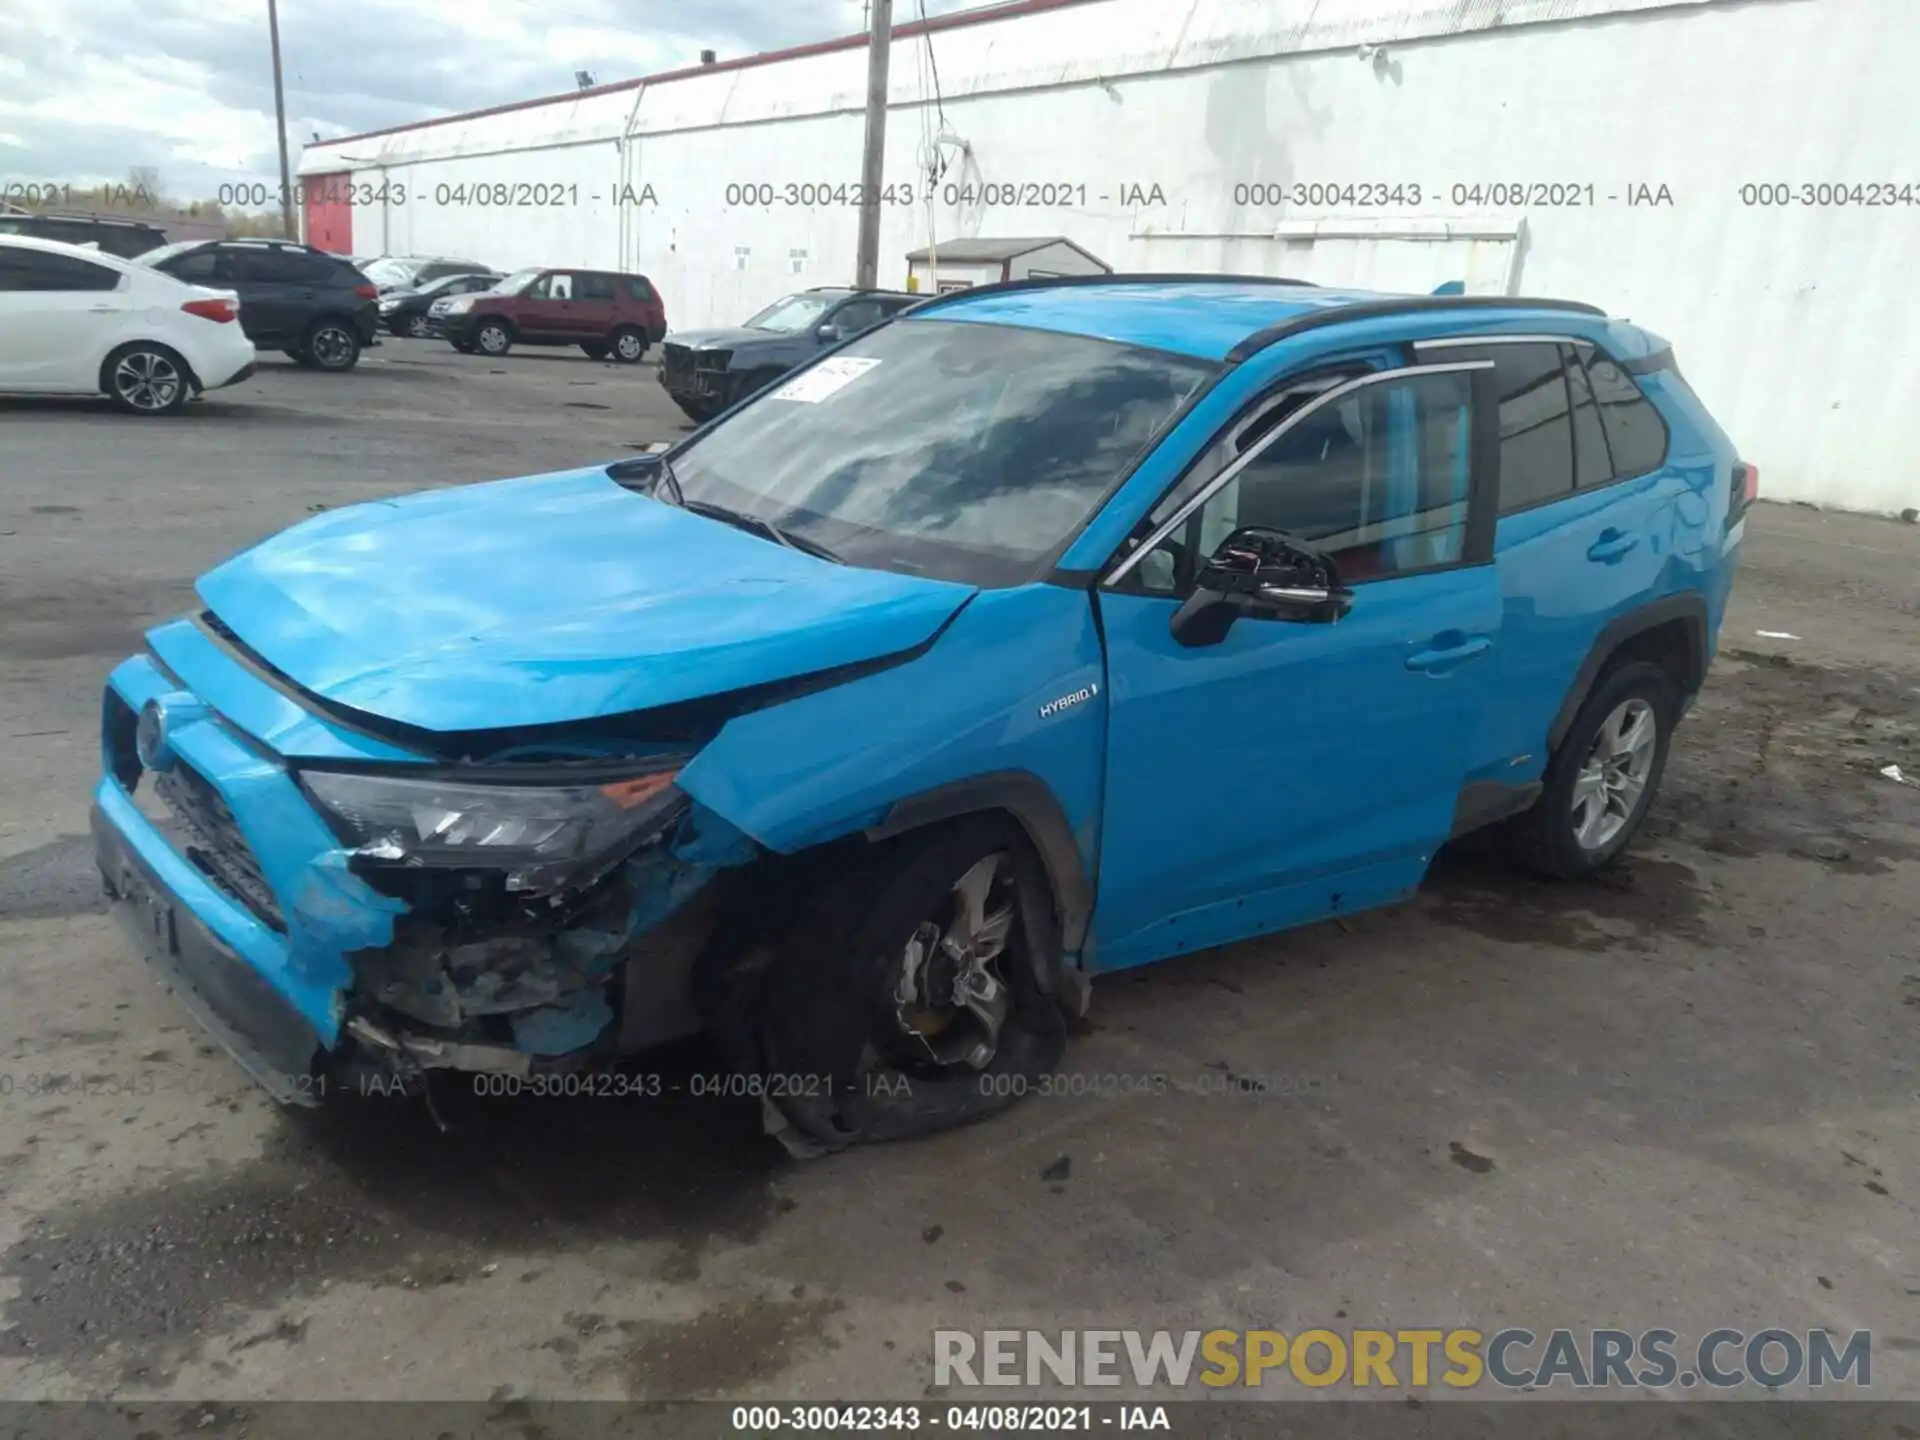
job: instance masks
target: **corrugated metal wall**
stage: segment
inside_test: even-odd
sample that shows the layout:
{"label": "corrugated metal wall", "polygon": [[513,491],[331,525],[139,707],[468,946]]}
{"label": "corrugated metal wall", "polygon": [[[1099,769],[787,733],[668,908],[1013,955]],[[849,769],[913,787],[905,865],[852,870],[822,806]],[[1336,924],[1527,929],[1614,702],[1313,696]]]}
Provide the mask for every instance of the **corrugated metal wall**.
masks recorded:
{"label": "corrugated metal wall", "polygon": [[[1909,65],[1920,44],[1920,5],[1908,0],[1426,0],[1094,0],[896,42],[886,175],[911,185],[936,132],[950,166],[934,205],[888,204],[882,228],[882,284],[904,284],[908,250],[957,235],[1067,235],[1120,269],[1237,269],[1418,290],[1455,278],[1476,289],[1589,298],[1671,338],[1688,376],[1762,471],[1769,495],[1890,513],[1920,503],[1909,455],[1920,449],[1920,307],[1909,298],[1920,264],[1920,120]],[[851,278],[865,57],[856,46],[310,148],[301,168],[404,182],[409,198],[355,216],[358,248],[471,254],[495,264],[576,263],[641,268],[662,288],[676,327],[732,322],[786,289]],[[933,107],[927,45],[938,60],[942,102]]]}

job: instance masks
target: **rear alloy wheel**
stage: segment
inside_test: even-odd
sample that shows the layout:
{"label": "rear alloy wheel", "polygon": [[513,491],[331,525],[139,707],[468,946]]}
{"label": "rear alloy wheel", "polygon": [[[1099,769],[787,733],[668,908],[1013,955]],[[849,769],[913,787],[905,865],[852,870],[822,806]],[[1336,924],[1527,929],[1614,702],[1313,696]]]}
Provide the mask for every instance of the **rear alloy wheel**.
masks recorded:
{"label": "rear alloy wheel", "polygon": [[192,390],[184,366],[173,352],[157,345],[135,344],[120,351],[107,365],[107,387],[109,395],[122,408],[135,414],[152,415],[177,413],[185,404]]}
{"label": "rear alloy wheel", "polygon": [[1573,824],[1576,841],[1584,851],[1604,850],[1638,814],[1645,798],[1647,782],[1657,750],[1658,724],[1649,701],[1632,696],[1615,707],[1603,721],[1577,777],[1573,792]]}
{"label": "rear alloy wheel", "polygon": [[612,354],[620,363],[630,364],[639,362],[644,356],[648,347],[647,339],[640,331],[631,327],[622,327],[611,336]]}
{"label": "rear alloy wheel", "polygon": [[473,344],[481,353],[494,357],[504,356],[511,349],[512,339],[505,325],[498,321],[486,321],[474,334]]}
{"label": "rear alloy wheel", "polygon": [[1046,874],[1023,831],[1005,818],[982,816],[935,827],[890,843],[872,866],[842,879],[778,941],[752,1006],[770,1127],[795,1154],[820,1153],[856,1143],[925,1135],[984,1118],[1012,1105],[1057,1065],[1066,1044],[1065,1016],[1044,979],[1057,956],[1057,932]]}
{"label": "rear alloy wheel", "polygon": [[338,320],[322,319],[310,328],[302,348],[305,356],[315,368],[333,372],[342,372],[353,368],[359,358],[360,344],[358,336],[350,326]]}
{"label": "rear alloy wheel", "polygon": [[1666,765],[1677,702],[1677,683],[1667,668],[1648,662],[1631,662],[1604,673],[1586,699],[1549,764],[1540,796],[1529,810],[1509,823],[1509,839],[1517,859],[1528,868],[1554,878],[1575,879],[1613,862],[1628,845],[1644,819]]}
{"label": "rear alloy wheel", "polygon": [[408,316],[405,329],[408,336],[415,338],[428,338],[431,334],[431,323],[427,315],[419,312]]}

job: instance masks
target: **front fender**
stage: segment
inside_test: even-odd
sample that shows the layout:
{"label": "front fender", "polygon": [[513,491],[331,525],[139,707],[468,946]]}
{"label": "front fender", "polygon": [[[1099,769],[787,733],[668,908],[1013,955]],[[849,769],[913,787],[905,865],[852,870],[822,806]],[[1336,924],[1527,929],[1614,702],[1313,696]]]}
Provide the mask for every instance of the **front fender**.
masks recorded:
{"label": "front fender", "polygon": [[691,796],[771,850],[788,854],[860,831],[884,836],[977,809],[1004,809],[1022,823],[1049,868],[1068,953],[1078,949],[1093,891],[1105,760],[1106,688],[1103,653],[1087,592],[1043,584],[982,593],[965,607],[933,645],[903,663],[776,706],[737,716],[681,773],[678,783]]}

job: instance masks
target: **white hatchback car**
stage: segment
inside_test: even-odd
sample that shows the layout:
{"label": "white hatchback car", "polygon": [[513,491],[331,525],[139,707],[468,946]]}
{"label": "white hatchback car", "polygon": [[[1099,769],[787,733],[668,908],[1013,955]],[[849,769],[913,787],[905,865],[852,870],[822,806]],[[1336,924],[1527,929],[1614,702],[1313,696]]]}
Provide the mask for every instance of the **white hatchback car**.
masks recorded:
{"label": "white hatchback car", "polygon": [[22,236],[0,235],[0,392],[39,394],[106,394],[124,409],[141,414],[177,413],[191,395],[244,380],[253,372],[257,353],[238,322],[240,303],[234,292],[187,284],[146,266],[92,248]]}

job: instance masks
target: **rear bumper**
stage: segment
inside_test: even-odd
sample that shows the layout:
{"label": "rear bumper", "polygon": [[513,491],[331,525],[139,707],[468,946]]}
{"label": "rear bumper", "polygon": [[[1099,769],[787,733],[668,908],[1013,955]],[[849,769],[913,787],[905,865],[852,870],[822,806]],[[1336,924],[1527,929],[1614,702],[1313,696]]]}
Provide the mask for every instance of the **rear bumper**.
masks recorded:
{"label": "rear bumper", "polygon": [[195,377],[203,391],[218,389],[246,380],[255,373],[258,356],[255,346],[236,325],[231,336],[219,336],[217,344],[203,343],[197,350],[187,355]]}

